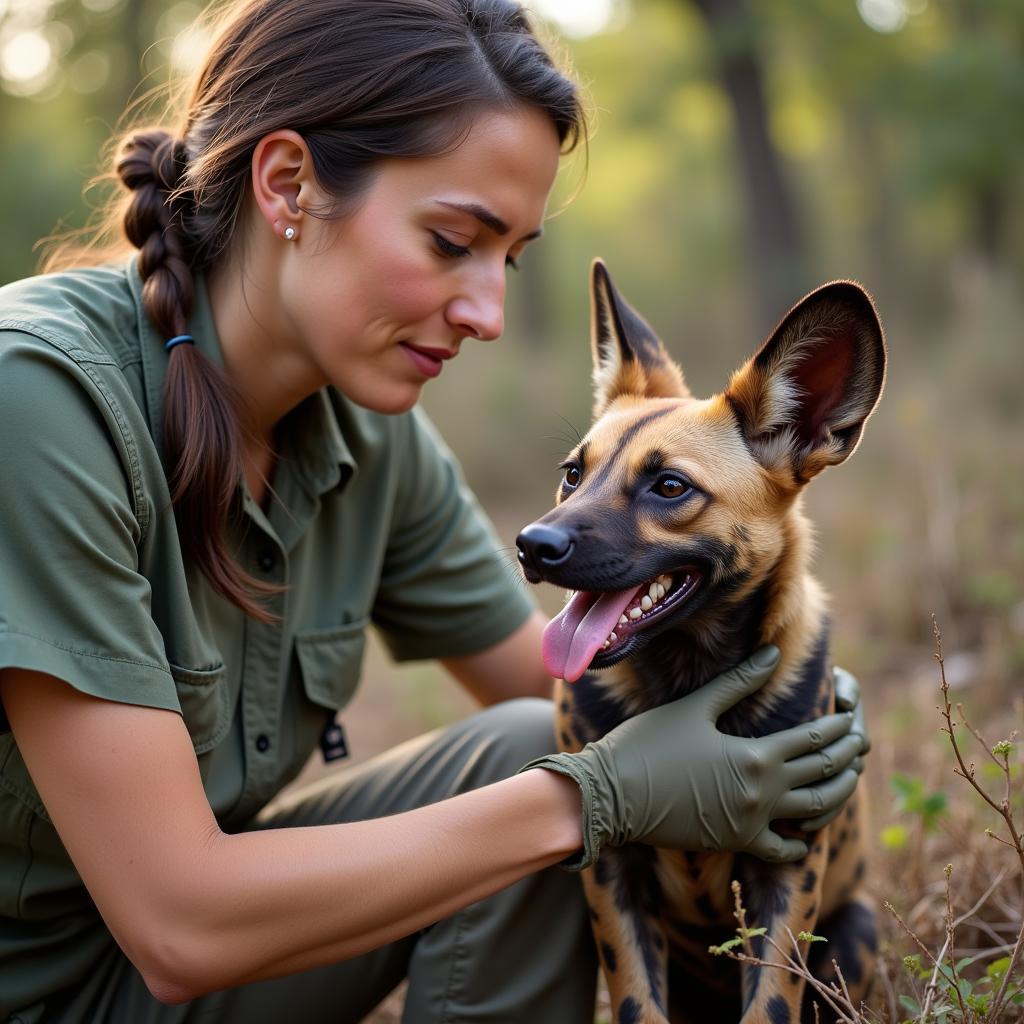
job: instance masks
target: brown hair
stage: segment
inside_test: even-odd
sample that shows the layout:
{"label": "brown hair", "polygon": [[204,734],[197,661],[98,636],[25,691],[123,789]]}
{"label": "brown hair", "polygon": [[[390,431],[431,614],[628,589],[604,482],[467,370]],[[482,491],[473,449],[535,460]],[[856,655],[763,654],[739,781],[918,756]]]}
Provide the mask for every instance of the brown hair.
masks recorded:
{"label": "brown hair", "polygon": [[[565,153],[573,149],[585,135],[585,120],[576,86],[557,68],[534,34],[522,8],[511,0],[254,0],[230,10],[203,68],[198,72],[178,135],[159,128],[132,132],[121,144],[115,171],[131,193],[123,214],[123,232],[139,252],[145,311],[165,339],[185,332],[193,301],[193,273],[208,270],[229,251],[243,209],[253,150],[263,136],[282,127],[296,130],[308,144],[318,182],[335,201],[331,210],[310,212],[320,216],[341,216],[369,184],[376,164],[384,159],[433,155],[457,146],[474,116],[483,110],[521,105],[539,109],[552,120]],[[256,618],[271,618],[257,599],[275,590],[245,572],[227,553],[223,535],[243,466],[237,398],[222,372],[193,345],[179,344],[171,350],[165,389],[164,448],[182,548],[219,593]]]}

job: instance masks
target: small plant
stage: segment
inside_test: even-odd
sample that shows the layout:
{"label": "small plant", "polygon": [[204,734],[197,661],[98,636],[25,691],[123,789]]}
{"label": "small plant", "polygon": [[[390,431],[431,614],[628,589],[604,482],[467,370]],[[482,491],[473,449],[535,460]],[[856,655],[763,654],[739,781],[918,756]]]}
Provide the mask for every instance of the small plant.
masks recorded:
{"label": "small plant", "polygon": [[[887,900],[884,905],[921,951],[905,958],[903,962],[912,979],[916,995],[899,994],[899,1004],[914,1016],[902,1024],[992,1024],[1021,1018],[1017,1008],[1024,1006],[1024,982],[1019,971],[1024,940],[1024,921],[1018,920],[1016,937],[1008,956],[1001,955],[986,963],[982,974],[969,980],[964,972],[984,959],[979,955],[956,958],[956,929],[985,902],[1005,875],[1001,873],[969,913],[955,917],[951,887],[954,865],[945,865],[944,943],[938,954],[932,953]],[[937,662],[940,670],[942,704],[939,708],[956,762],[953,772],[968,782],[980,798],[1001,817],[1006,828],[1005,836],[988,827],[984,835],[1015,852],[1020,869],[1020,901],[1024,906],[1024,843],[1014,817],[1013,781],[1018,774],[1008,761],[1015,748],[1016,731],[1007,739],[990,746],[966,718],[962,705],[957,704],[955,717],[945,673],[940,630],[933,620]],[[980,784],[974,762],[966,763],[956,730],[962,726],[972,734],[994,764],[1005,786],[1002,798],[994,797]],[[924,791],[907,787],[911,801],[917,801]],[[913,808],[923,815],[927,800]],[[938,809],[938,801],[929,806]]]}

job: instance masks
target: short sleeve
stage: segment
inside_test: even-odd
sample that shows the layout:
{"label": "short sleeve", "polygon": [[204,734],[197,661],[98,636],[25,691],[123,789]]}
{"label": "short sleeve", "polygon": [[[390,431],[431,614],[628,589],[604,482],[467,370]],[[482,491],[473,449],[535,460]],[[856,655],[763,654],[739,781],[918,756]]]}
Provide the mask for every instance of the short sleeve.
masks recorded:
{"label": "short sleeve", "polygon": [[[0,669],[14,667],[52,674],[85,693],[122,702],[179,710],[175,687],[165,658],[162,638],[150,614],[150,584],[138,571],[138,546],[142,538],[132,474],[132,439],[123,435],[123,418],[106,402],[98,373],[29,336],[0,335]],[[0,731],[10,728],[0,709]]]}
{"label": "short sleeve", "polygon": [[524,623],[534,608],[514,562],[501,556],[495,531],[464,482],[455,458],[425,416],[417,410],[401,420],[405,433],[401,441],[395,507],[373,617],[392,655],[398,660],[460,656],[480,652],[506,638]]}

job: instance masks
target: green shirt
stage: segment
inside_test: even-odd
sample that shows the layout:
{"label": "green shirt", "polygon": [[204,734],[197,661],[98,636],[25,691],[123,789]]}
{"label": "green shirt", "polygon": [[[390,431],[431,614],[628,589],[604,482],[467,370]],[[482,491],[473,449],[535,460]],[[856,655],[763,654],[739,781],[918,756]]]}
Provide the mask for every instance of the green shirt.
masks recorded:
{"label": "green shirt", "polygon": [[[456,656],[482,650],[506,637],[525,621],[531,606],[499,562],[493,532],[463,482],[453,457],[420,411],[390,417],[360,409],[329,387],[306,400],[285,419],[271,505],[265,515],[241,482],[243,514],[228,534],[229,545],[247,571],[288,588],[266,605],[281,621],[261,625],[215,594],[201,575],[183,563],[162,460],[161,394],[169,357],[143,310],[135,263],[34,278],[0,289],[0,666],[43,671],[97,697],[180,712],[192,738],[209,802],[225,830],[240,828],[297,773],[316,746],[328,716],[348,703],[358,682],[367,626],[373,622],[396,659]],[[0,1017],[80,980],[111,939],[55,833],[0,709]],[[221,357],[205,288],[200,279],[189,329],[201,349],[218,363]]]}

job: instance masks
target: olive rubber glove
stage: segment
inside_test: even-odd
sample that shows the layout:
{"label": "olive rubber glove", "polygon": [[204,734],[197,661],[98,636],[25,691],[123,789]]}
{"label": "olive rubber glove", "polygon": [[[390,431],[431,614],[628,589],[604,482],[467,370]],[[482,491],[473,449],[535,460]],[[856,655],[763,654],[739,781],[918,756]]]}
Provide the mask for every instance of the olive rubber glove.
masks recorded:
{"label": "olive rubber glove", "polygon": [[576,869],[592,865],[602,846],[642,842],[666,848],[747,852],[770,861],[798,860],[807,853],[807,844],[799,839],[782,837],[770,829],[772,819],[822,816],[840,808],[856,787],[858,774],[851,764],[863,750],[862,735],[850,732],[854,715],[845,711],[760,738],[735,737],[717,730],[717,717],[764,684],[778,663],[779,649],[766,646],[747,660],[685,697],[629,719],[577,753],[560,753],[541,757],[520,769],[548,768],[573,778],[581,788],[584,844],[581,856],[564,866]]}

